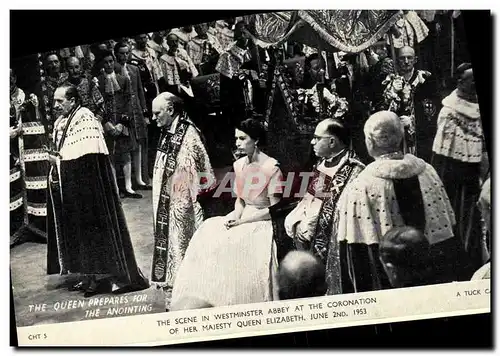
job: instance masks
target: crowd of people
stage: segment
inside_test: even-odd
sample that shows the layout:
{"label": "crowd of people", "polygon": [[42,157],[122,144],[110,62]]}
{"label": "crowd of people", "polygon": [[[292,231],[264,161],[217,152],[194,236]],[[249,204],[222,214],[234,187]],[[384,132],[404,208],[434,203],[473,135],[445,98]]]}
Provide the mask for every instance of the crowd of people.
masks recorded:
{"label": "crowd of people", "polygon": [[[268,70],[280,56],[254,44],[244,21],[229,19],[77,47],[47,54],[43,59],[46,73],[46,126],[49,134],[48,211],[48,274],[79,273],[83,278],[69,289],[82,291],[87,297],[106,292],[123,293],[148,288],[152,283],[165,290],[167,311],[396,288],[471,279],[475,272],[489,261],[489,178],[486,153],[472,67],[468,62],[457,68],[457,88],[441,98],[430,72],[418,67],[414,48],[403,46],[397,50],[396,62],[390,57],[386,41],[378,42],[362,54],[367,61],[363,67],[353,54],[337,53],[325,56],[306,46],[294,43],[279,52],[286,62],[304,57],[303,78],[296,90],[303,106],[300,115],[308,117],[310,145],[315,158],[312,166],[299,168],[299,175],[281,168],[279,153],[267,150],[266,98],[272,80]],[[154,241],[150,281],[138,268],[121,199],[143,199],[140,190],[152,190]],[[199,109],[197,80],[204,80],[218,73],[221,105],[208,109]],[[207,213],[207,204],[228,196],[234,204],[228,212]],[[15,119],[23,113],[11,109],[11,140],[23,133]],[[17,105],[20,91],[11,70],[11,105]],[[213,113],[219,118],[215,127],[210,129],[204,121]],[[334,59],[327,68],[325,57]],[[29,99],[38,108],[40,101]]]}

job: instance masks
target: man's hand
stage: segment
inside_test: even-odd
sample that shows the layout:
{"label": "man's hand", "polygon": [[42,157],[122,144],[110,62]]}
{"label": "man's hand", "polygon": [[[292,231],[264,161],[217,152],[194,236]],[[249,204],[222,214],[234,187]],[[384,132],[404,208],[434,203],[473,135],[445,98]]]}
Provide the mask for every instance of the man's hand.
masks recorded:
{"label": "man's hand", "polygon": [[311,243],[309,235],[307,232],[307,226],[303,226],[302,222],[296,225],[294,240],[302,245],[308,246]]}
{"label": "man's hand", "polygon": [[10,139],[13,139],[20,135],[22,131],[22,127],[21,126],[17,126],[15,127],[10,129]]}
{"label": "man's hand", "polygon": [[123,124],[120,123],[114,126],[114,128],[115,130],[112,132],[113,136],[117,136],[121,135],[121,132],[122,134],[124,128]]}
{"label": "man's hand", "polygon": [[56,164],[57,162],[57,158],[56,156],[49,153],[48,158],[49,163],[52,164]]}

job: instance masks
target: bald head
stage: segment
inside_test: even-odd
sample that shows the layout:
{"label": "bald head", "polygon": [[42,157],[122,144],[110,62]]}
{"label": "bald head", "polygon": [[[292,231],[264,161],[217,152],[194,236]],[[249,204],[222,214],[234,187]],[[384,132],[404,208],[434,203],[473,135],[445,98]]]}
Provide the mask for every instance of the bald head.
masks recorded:
{"label": "bald head", "polygon": [[80,64],[80,60],[76,57],[74,56],[72,56],[67,58],[67,65],[73,64],[72,65],[78,64],[78,65]]}
{"label": "bald head", "polygon": [[412,47],[408,46],[404,46],[398,50],[398,56],[415,56],[415,51]]}
{"label": "bald head", "polygon": [[349,133],[343,122],[339,120],[328,118],[318,123],[315,130],[313,138],[311,141],[315,155],[321,158],[328,158],[333,156],[349,145],[349,139],[350,141]]}
{"label": "bald head", "polygon": [[174,117],[182,112],[183,103],[182,99],[175,95],[168,92],[164,92],[160,94],[153,100],[152,105],[153,120],[156,120],[158,128],[159,127],[169,126],[173,121]]}
{"label": "bald head", "polygon": [[176,104],[182,105],[183,101],[181,98],[169,92],[164,92],[162,93],[161,93],[154,99],[152,103],[153,111],[155,111],[155,108],[160,109],[162,109],[168,106]]}
{"label": "bald head", "polygon": [[328,127],[333,121],[333,119],[329,118],[328,118],[321,121],[317,124],[316,130],[321,131],[326,131]]}
{"label": "bald head", "polygon": [[169,48],[169,52],[172,53],[176,51],[178,49],[179,45],[179,39],[177,35],[173,33],[167,34],[166,41]]}
{"label": "bald head", "polygon": [[404,133],[404,129],[400,119],[396,114],[390,111],[379,111],[369,117],[364,126],[365,141],[369,154],[374,158],[381,155],[394,152],[400,150],[400,146],[402,142]]}
{"label": "bald head", "polygon": [[311,253],[303,251],[293,251],[288,253],[282,261],[279,268],[279,296],[281,300],[312,297],[325,295],[326,291],[325,272],[325,266],[314,256]]}
{"label": "bald head", "polygon": [[66,62],[66,68],[70,78],[76,78],[80,76],[81,74],[81,69],[80,60],[77,58],[73,56],[74,57],[69,57]]}

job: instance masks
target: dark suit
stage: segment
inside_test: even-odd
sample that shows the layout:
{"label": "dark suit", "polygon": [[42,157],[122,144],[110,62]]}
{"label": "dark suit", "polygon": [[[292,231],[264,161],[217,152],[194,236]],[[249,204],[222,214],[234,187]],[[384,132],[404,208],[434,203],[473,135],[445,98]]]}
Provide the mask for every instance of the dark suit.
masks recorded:
{"label": "dark suit", "polygon": [[130,122],[132,115],[132,109],[130,103],[130,81],[125,77],[117,73],[115,77],[120,88],[113,93],[107,93],[105,89],[106,87],[106,74],[100,74],[98,78],[99,82],[99,89],[105,101],[105,112],[102,123],[104,127],[108,121],[115,126],[120,123],[129,129],[128,136],[124,134],[117,136],[106,135],[106,141],[110,154],[119,154],[129,153],[135,150],[137,145],[134,125]]}
{"label": "dark suit", "polygon": [[[152,103],[158,94],[157,88],[152,75],[144,60],[137,57],[132,54],[132,58],[130,59],[128,67],[136,66],[139,70],[140,76],[140,81],[142,84],[144,91],[145,107],[147,111],[146,115],[152,119]],[[148,160],[148,167],[147,167],[149,175],[152,176],[157,144],[162,130],[154,124],[150,124],[147,128]]]}
{"label": "dark suit", "polygon": [[144,120],[144,111],[147,107],[139,68],[128,63],[126,67],[129,74],[130,80],[130,96],[131,104],[137,137],[138,140],[147,140],[147,126]]}

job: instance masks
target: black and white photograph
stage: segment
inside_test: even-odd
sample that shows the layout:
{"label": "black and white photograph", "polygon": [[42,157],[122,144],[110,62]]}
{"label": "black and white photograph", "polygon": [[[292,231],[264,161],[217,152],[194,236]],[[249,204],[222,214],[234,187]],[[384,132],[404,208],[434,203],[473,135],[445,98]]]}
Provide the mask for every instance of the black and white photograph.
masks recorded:
{"label": "black and white photograph", "polygon": [[[267,328],[289,322],[310,322],[328,315],[299,315],[297,307],[273,307],[273,303],[322,297],[329,309],[341,305],[339,296],[375,304],[376,298],[364,293],[408,290],[491,279],[491,153],[485,136],[474,71],[461,10],[290,10],[258,13],[160,29],[156,22],[144,33],[125,32],[108,39],[105,34],[93,41],[10,58],[10,270],[16,325],[19,329],[85,321],[98,324],[106,319],[159,314],[165,320],[172,314],[179,329],[193,321],[192,310],[223,310],[238,319],[229,307],[257,305],[272,315],[262,319]],[[230,332],[231,319],[215,322],[211,315],[209,324],[189,332]],[[256,309],[251,322],[233,320],[237,327],[262,325]],[[367,313],[358,303],[349,318]],[[340,308],[328,323],[343,319]]]}

